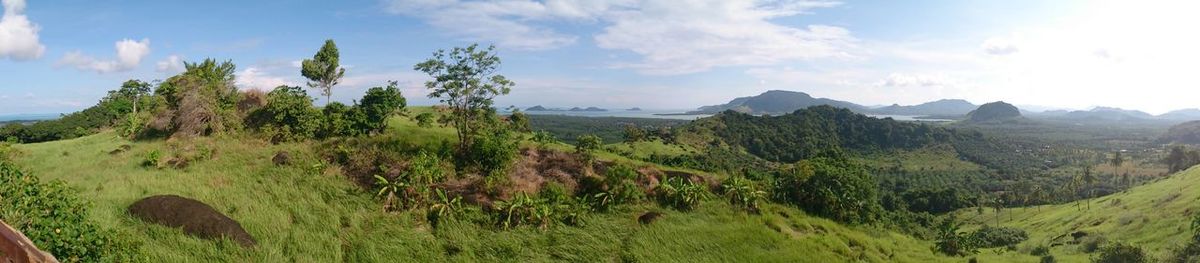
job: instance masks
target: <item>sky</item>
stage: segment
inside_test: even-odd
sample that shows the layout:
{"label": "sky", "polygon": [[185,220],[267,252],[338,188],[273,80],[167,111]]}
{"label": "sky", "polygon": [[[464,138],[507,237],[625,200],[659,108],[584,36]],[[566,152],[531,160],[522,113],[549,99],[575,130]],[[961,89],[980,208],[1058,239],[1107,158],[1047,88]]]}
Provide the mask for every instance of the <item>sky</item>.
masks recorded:
{"label": "sky", "polygon": [[0,24],[0,114],[61,113],[84,109],[128,79],[160,80],[182,72],[182,62],[212,58],[237,63],[237,85],[243,89],[268,89],[281,85],[305,85],[298,62],[312,57],[326,39],[336,40],[347,75],[334,90],[334,100],[350,103],[368,88],[397,81],[412,105],[434,105],[422,85],[428,78],[412,68],[437,50],[476,44],[495,45],[503,62],[500,72],[517,83],[511,94],[497,98],[497,106],[521,106],[689,109],[773,90],[790,90],[867,105],[914,104],[941,99],[965,99],[977,104],[1001,100],[1019,105],[1075,109],[1108,106],[1158,113],[1200,106],[1196,64],[1200,59],[1200,36],[1194,33],[1200,1],[1039,1],[1035,0],[975,1],[941,0],[891,1],[732,0],[463,0],[229,1],[1,0],[4,8]]}

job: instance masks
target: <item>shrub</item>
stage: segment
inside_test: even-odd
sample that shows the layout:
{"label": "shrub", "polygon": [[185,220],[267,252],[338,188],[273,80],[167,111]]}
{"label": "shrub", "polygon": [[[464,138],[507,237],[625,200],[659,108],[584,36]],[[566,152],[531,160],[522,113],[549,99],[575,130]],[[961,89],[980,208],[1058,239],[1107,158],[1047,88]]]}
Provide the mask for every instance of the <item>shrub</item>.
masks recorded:
{"label": "shrub", "polygon": [[881,210],[876,191],[876,184],[872,177],[866,173],[865,169],[846,160],[837,160],[830,158],[820,157],[799,162],[794,168],[781,172],[776,181],[775,190],[781,199],[799,206],[805,210],[816,215],[833,219],[840,222],[859,223],[871,222],[877,219]]}
{"label": "shrub", "polygon": [[414,117],[419,127],[427,128],[432,127],[435,121],[435,115],[428,112],[419,114]]}
{"label": "shrub", "polygon": [[144,167],[151,167],[158,168],[162,160],[163,154],[158,150],[152,150],[147,153],[141,164]]}
{"label": "shrub", "polygon": [[1056,260],[1052,255],[1048,255],[1048,254],[1040,257],[1040,263],[1055,263],[1056,261]]}
{"label": "shrub", "polygon": [[980,248],[991,248],[1015,245],[1028,239],[1028,235],[1024,230],[1010,227],[1000,227],[984,226],[984,227],[976,231],[971,234],[972,238],[979,242]]}
{"label": "shrub", "polygon": [[362,126],[365,130],[373,132],[381,132],[385,130],[387,126],[387,119],[405,108],[406,104],[406,100],[402,95],[395,81],[390,81],[386,87],[374,87],[369,89],[359,103],[359,107],[365,117]]}
{"label": "shrub", "polygon": [[620,205],[629,204],[639,201],[644,198],[644,193],[635,181],[639,175],[635,169],[625,164],[616,164],[606,169],[604,177],[600,178],[588,176],[580,182],[581,194],[594,211],[607,211],[616,206]]}
{"label": "shrub", "polygon": [[733,205],[751,211],[759,211],[759,201],[765,198],[766,192],[761,190],[754,182],[739,176],[731,176],[722,183],[721,188],[723,194],[729,201]]}
{"label": "shrub", "polygon": [[133,262],[139,244],[123,239],[118,233],[104,229],[88,220],[88,204],[78,198],[74,191],[61,182],[57,181],[47,183],[41,182],[34,176],[25,174],[9,164],[0,161],[0,204],[0,218],[23,233],[41,249],[50,253],[62,262]]}
{"label": "shrub", "polygon": [[1036,256],[1045,256],[1050,255],[1050,251],[1048,247],[1043,245],[1038,246],[1031,249],[1030,254]]}
{"label": "shrub", "polygon": [[355,128],[359,123],[365,121],[365,117],[359,109],[347,106],[339,102],[331,102],[324,107],[322,111],[324,120],[323,121],[321,137],[356,136],[363,132]]}
{"label": "shrub", "polygon": [[594,161],[595,157],[595,151],[599,150],[603,143],[601,139],[597,136],[588,134],[577,137],[576,142],[575,151],[577,155],[579,155],[583,162],[590,164]]}
{"label": "shrub", "polygon": [[261,110],[268,116],[270,121],[265,130],[272,133],[268,134],[273,142],[292,141],[300,141],[313,138],[321,128],[323,116],[312,104],[313,99],[300,87],[279,86],[268,94],[268,104]]}
{"label": "shrub", "polygon": [[963,256],[973,254],[977,252],[978,242],[969,235],[958,232],[960,224],[952,217],[947,217],[940,222],[937,227],[938,237],[935,243],[935,250],[944,254],[955,256]]}
{"label": "shrub", "polygon": [[543,147],[549,144],[555,143],[557,140],[552,133],[542,130],[541,131],[537,131],[533,133],[532,140],[538,143]]}
{"label": "shrub", "polygon": [[13,147],[13,143],[7,142],[0,142],[0,162],[10,161],[20,155],[22,153],[17,148]]}
{"label": "shrub", "polygon": [[530,119],[527,114],[523,113],[518,110],[514,109],[512,113],[509,117],[509,123],[512,129],[517,132],[526,133],[532,130],[531,126]]}
{"label": "shrub", "polygon": [[512,199],[507,201],[500,201],[496,202],[496,214],[498,225],[505,229],[511,228],[524,225],[532,225],[540,227],[546,227],[553,221],[552,217],[553,209],[545,204],[541,199],[530,196],[524,193],[520,193]]}
{"label": "shrub", "polygon": [[1092,258],[1092,262],[1101,263],[1133,263],[1148,262],[1149,259],[1143,249],[1136,246],[1118,242],[1113,242],[1101,247],[1099,256]]}
{"label": "shrub", "polygon": [[673,207],[680,210],[690,210],[696,207],[701,201],[707,197],[706,192],[703,185],[689,181],[686,177],[673,177],[658,185],[655,189],[655,193],[660,203],[667,206]]}
{"label": "shrub", "polygon": [[512,139],[509,131],[503,129],[489,132],[482,135],[477,135],[468,153],[473,166],[477,168],[488,179],[488,184],[493,186],[499,183],[504,183],[503,179],[506,179],[508,170],[512,165],[517,156],[519,141]]}

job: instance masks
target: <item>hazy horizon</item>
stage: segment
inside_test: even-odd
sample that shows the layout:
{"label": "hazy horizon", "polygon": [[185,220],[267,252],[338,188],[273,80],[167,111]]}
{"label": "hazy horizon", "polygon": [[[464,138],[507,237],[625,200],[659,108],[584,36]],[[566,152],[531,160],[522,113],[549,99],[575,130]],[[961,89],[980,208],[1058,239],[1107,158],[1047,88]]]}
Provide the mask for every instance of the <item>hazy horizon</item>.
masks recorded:
{"label": "hazy horizon", "polygon": [[[1153,114],[1200,106],[1190,100],[1195,85],[1186,66],[1200,58],[1200,39],[1186,33],[1200,18],[1188,14],[1200,3],[1160,1],[999,1],[970,3],[957,1],[884,2],[830,1],[693,1],[685,5],[674,1],[449,1],[375,0],[299,3],[286,1],[224,4],[135,1],[118,4],[89,1],[29,2],[22,0],[4,0],[0,36],[0,115],[64,113],[86,108],[127,79],[160,80],[180,72],[182,62],[212,58],[236,62],[239,87],[266,89],[283,84],[304,86],[295,62],[310,57],[324,39],[334,39],[341,50],[347,78],[334,91],[334,100],[349,102],[368,88],[397,79],[412,105],[433,105],[421,85],[426,78],[411,67],[437,50],[476,43],[497,45],[504,62],[501,73],[518,83],[511,95],[498,100],[496,105],[666,109],[689,109],[773,90],[788,90],[865,105],[913,105],[941,99],[964,99],[976,104],[1002,100],[1013,104],[1081,110],[1101,106],[1144,111]],[[173,12],[169,10],[203,10],[199,12]]]}

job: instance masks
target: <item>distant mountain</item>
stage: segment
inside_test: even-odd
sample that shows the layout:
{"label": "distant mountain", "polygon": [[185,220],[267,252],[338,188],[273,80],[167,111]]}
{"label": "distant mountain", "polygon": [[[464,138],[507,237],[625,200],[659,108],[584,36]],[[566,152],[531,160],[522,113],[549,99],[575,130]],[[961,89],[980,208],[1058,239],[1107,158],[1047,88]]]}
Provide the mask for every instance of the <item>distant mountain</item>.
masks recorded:
{"label": "distant mountain", "polygon": [[608,110],[596,107],[588,107],[586,108],[574,107],[572,108],[567,111],[580,112],[599,112],[606,111]]}
{"label": "distant mountain", "polygon": [[1111,107],[1097,107],[1087,111],[1072,111],[1060,116],[1062,118],[1086,120],[1115,121],[1137,120],[1152,119],[1156,116],[1141,111],[1133,110],[1127,110]]}
{"label": "distant mountain", "polygon": [[635,107],[631,108],[625,110],[627,111],[642,111],[642,109],[638,107]]}
{"label": "distant mountain", "polygon": [[777,90],[771,90],[756,96],[735,98],[728,103],[719,105],[704,106],[695,111],[687,112],[690,114],[713,114],[729,110],[751,114],[765,114],[778,115],[790,113],[797,110],[819,105],[827,105],[840,108],[844,108],[859,112],[868,112],[867,108],[860,105],[848,102],[822,98],[815,98],[806,93],[800,92]]}
{"label": "distant mountain", "polygon": [[954,115],[964,115],[977,108],[978,106],[964,100],[958,99],[945,99],[916,105],[908,106],[893,105],[874,109],[870,111],[877,114],[894,115],[937,115],[941,116]]}
{"label": "distant mountain", "polygon": [[538,105],[539,106],[530,107],[524,110],[529,111],[563,111],[586,112],[601,112],[608,110],[596,107],[586,107],[588,108],[574,107],[566,110],[559,108],[548,108]]}
{"label": "distant mountain", "polygon": [[1022,117],[1019,109],[1011,104],[1006,103],[1002,101],[998,101],[984,104],[967,114],[967,118],[968,122],[989,122],[1011,120]]}
{"label": "distant mountain", "polygon": [[1198,144],[1200,144],[1200,121],[1191,121],[1183,123],[1170,127],[1167,132],[1159,139],[1159,142],[1164,143]]}
{"label": "distant mountain", "polygon": [[1200,109],[1183,109],[1169,112],[1156,116],[1161,119],[1176,120],[1200,120]]}

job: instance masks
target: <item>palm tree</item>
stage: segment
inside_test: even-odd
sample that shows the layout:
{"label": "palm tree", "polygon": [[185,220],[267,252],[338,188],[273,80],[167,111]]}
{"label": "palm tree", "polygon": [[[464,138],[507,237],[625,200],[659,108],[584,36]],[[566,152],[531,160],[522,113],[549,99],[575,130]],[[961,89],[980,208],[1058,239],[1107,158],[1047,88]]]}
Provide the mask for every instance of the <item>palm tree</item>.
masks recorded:
{"label": "palm tree", "polygon": [[[1084,198],[1091,198],[1094,191],[1094,185],[1097,178],[1092,172],[1091,166],[1085,166],[1081,178],[1086,185],[1087,189],[1087,196]],[[1087,209],[1090,210],[1090,200],[1084,200],[1087,204]]]}
{"label": "palm tree", "polygon": [[[1046,193],[1042,186],[1036,184],[1031,187],[1029,195],[1027,197],[1027,201],[1028,203],[1028,199],[1032,199],[1036,201],[1038,201],[1043,200]],[[1040,212],[1040,206],[1038,206],[1037,211]]]}
{"label": "palm tree", "polygon": [[1114,181],[1120,180],[1119,174],[1120,174],[1119,170],[1122,165],[1125,161],[1125,159],[1122,155],[1120,151],[1116,151],[1112,159],[1109,160],[1109,164],[1114,168],[1113,177]]}

